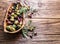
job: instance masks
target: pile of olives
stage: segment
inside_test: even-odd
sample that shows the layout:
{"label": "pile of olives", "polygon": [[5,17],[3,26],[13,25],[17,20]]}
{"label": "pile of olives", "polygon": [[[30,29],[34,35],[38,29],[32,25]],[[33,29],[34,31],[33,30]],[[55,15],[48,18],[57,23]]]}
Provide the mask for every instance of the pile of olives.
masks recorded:
{"label": "pile of olives", "polygon": [[6,25],[7,23],[6,29],[9,31],[15,31],[21,28],[23,19],[23,13],[25,13],[30,9],[28,7],[22,6],[21,5],[18,1],[17,3],[13,3],[11,8],[9,9],[6,21]]}

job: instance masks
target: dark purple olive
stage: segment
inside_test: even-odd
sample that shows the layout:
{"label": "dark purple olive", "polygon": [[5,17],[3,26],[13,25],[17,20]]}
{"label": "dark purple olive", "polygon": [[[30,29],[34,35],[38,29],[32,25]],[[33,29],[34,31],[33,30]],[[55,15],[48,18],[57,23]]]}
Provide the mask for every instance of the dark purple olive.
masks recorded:
{"label": "dark purple olive", "polygon": [[8,13],[7,19],[10,19],[11,17],[10,13],[9,15]]}
{"label": "dark purple olive", "polygon": [[6,19],[6,22],[8,22],[8,19]]}
{"label": "dark purple olive", "polygon": [[22,21],[22,20],[23,19],[18,17],[18,20],[19,22]]}
{"label": "dark purple olive", "polygon": [[11,12],[8,12],[8,14],[11,14]]}
{"label": "dark purple olive", "polygon": [[23,18],[23,16],[21,15],[17,16],[20,18]]}

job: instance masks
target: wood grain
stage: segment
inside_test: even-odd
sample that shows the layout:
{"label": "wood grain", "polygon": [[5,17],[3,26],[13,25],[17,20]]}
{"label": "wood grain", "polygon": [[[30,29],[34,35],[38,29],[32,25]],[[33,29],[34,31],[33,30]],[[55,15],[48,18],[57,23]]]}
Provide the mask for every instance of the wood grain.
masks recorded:
{"label": "wood grain", "polygon": [[[16,34],[12,34],[11,36],[11,34],[7,34],[3,32],[3,22],[6,11],[10,3],[14,1],[9,0],[11,1],[10,2],[2,0],[0,2],[0,44],[60,44],[60,1],[58,0],[38,0],[38,4],[37,4],[39,8],[38,8],[37,12],[33,14],[33,18],[31,19],[27,19],[26,17],[25,21],[27,24],[28,20],[32,20],[32,24],[30,24],[36,26],[35,32],[36,31],[37,32],[37,36],[34,36],[33,39],[29,39],[23,38],[21,34],[20,33],[20,32]],[[18,0],[14,0],[16,1]]]}

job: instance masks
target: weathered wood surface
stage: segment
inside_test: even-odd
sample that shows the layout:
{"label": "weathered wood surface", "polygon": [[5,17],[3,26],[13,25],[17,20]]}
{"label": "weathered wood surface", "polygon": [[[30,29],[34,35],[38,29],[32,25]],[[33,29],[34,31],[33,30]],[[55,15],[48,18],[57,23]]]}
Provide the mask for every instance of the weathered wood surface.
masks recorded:
{"label": "weathered wood surface", "polygon": [[[60,44],[60,1],[58,0],[39,0],[39,8],[38,12],[37,12],[33,14],[37,14],[32,16],[34,17],[30,20],[32,20],[32,23],[35,27],[36,25],[36,30],[34,30],[38,33],[37,36],[33,37],[33,39],[28,39],[28,40],[22,37],[20,33],[19,33],[12,35],[6,34],[2,31],[4,30],[2,29],[1,28],[4,28],[1,26],[3,26],[3,22],[6,11],[7,7],[8,9],[9,4],[6,3],[10,3],[9,2],[2,0],[0,0],[0,28],[1,30],[0,31],[0,44]],[[26,19],[26,21],[29,20],[31,19]]]}

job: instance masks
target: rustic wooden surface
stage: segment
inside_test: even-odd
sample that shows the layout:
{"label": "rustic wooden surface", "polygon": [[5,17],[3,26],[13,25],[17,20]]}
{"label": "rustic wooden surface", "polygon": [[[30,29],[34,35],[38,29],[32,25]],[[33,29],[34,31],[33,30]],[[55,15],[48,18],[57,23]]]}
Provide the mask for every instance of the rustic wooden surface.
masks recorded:
{"label": "rustic wooden surface", "polygon": [[[26,39],[22,37],[20,33],[9,35],[10,34],[5,34],[3,31],[3,22],[5,14],[10,2],[6,2],[9,0],[4,1],[6,0],[0,0],[0,44],[60,44],[60,1],[58,0],[40,0],[38,1],[38,5],[39,7],[38,12],[34,13],[36,14],[32,16],[34,17],[30,20],[32,20],[32,23],[35,27],[36,25],[36,30],[34,30],[38,33],[37,36],[33,37],[33,39]],[[27,20],[27,19],[26,18],[26,20]]]}

